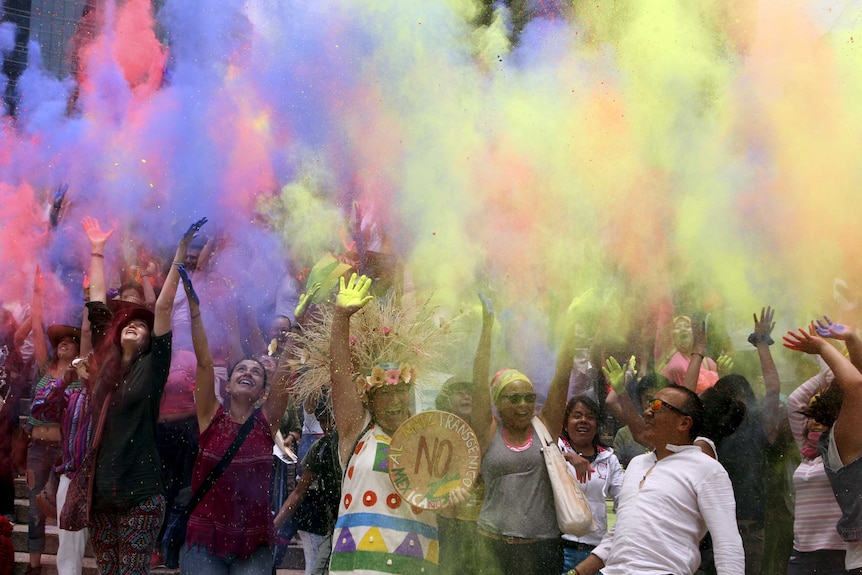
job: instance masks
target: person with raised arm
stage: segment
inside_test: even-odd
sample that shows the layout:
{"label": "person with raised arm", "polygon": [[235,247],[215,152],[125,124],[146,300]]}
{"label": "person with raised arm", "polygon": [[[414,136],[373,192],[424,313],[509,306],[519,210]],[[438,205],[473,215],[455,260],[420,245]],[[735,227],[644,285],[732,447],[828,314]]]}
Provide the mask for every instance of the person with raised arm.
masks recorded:
{"label": "person with raised arm", "polygon": [[[677,373],[670,369],[670,364],[661,372],[673,383],[687,388],[700,394],[714,385],[718,379],[732,373],[734,366],[732,359],[727,355],[722,355],[714,362],[705,356],[707,344],[707,325],[705,321],[694,322],[684,317],[684,321],[688,321],[686,334],[679,336],[688,354],[690,359],[686,368],[683,370],[681,380],[676,377]],[[674,357],[678,357],[683,352],[679,351]],[[675,327],[675,342],[677,332]]]}
{"label": "person with raised arm", "polygon": [[[484,484],[480,476],[476,486],[471,491],[469,500],[463,504],[442,509],[438,513],[438,532],[440,545],[439,575],[473,575],[481,572],[480,560],[476,553],[477,541],[476,523],[484,497]],[[479,296],[482,306],[482,326],[473,365],[472,381],[458,381],[454,378],[445,382],[435,401],[435,407],[439,410],[450,412],[470,423],[472,418],[472,395],[477,381],[484,389],[489,377],[492,330],[495,316],[491,300],[480,292]]]}
{"label": "person with raised arm", "polygon": [[841,510],[833,494],[824,466],[823,458],[818,448],[820,438],[829,427],[834,417],[824,416],[821,410],[815,407],[823,391],[827,389],[834,379],[828,369],[823,369],[790,394],[787,400],[787,418],[794,438],[802,456],[801,461],[793,473],[793,482],[795,490],[793,534],[793,547],[788,560],[788,575],[807,575],[814,573],[825,575],[845,575],[846,546],[835,527],[841,516]]}
{"label": "person with raised arm", "polygon": [[736,528],[734,499],[730,479],[721,464],[693,444],[702,424],[704,407],[698,396],[692,391],[681,386],[669,386],[657,391],[644,413],[644,438],[656,450],[633,458],[627,468],[620,493],[616,524],[586,559],[569,571],[569,575],[628,575],[634,573],[673,573],[679,575],[692,575],[701,563],[699,545],[708,530],[712,537],[717,575],[740,575],[745,572],[742,540]]}
{"label": "person with raised arm", "polygon": [[768,452],[776,443],[783,414],[783,406],[779,400],[780,382],[769,347],[773,342],[770,335],[774,327],[772,307],[761,308],[760,314],[753,314],[754,330],[748,339],[757,350],[761,365],[766,392],[763,400],[758,400],[746,378],[738,374],[723,375],[714,385],[710,394],[703,393],[701,398],[711,400],[721,398],[738,401],[745,404],[744,414],[737,428],[724,437],[710,431],[716,447],[717,458],[725,468],[732,482],[736,504],[737,522],[743,541],[747,574],[760,574],[765,557],[767,514],[767,503],[770,483],[768,459]]}
{"label": "person with raised arm", "polygon": [[[797,351],[820,356],[833,373],[834,381],[809,408],[809,413],[829,428],[820,438],[818,448],[821,454],[825,471],[842,514],[836,525],[838,533],[846,543],[845,568],[850,573],[862,573],[862,435],[858,432],[862,421],[862,341],[852,329],[840,324],[833,324],[827,317],[825,322],[811,323],[807,331],[802,328],[789,332],[783,337],[785,347]],[[828,342],[823,338],[831,338],[844,341],[849,354],[849,359]]]}
{"label": "person with raised arm", "polygon": [[330,338],[330,371],[334,417],[339,434],[338,451],[340,462],[345,472],[340,504],[333,539],[330,573],[334,575],[395,573],[405,575],[437,573],[438,540],[435,512],[412,506],[398,495],[388,475],[387,456],[392,436],[401,424],[410,417],[410,397],[415,381],[415,372],[409,365],[384,363],[354,366],[351,359],[350,328],[351,317],[372,301],[370,278],[353,274],[347,283],[342,276],[336,298]]}
{"label": "person with raised arm", "polygon": [[[533,425],[533,416],[537,416],[552,437],[562,428],[571,366],[576,347],[574,311],[589,292],[570,305],[563,336],[557,358],[555,373],[550,385],[546,402],[536,415],[535,410],[536,394],[529,378],[517,369],[504,369],[497,372],[491,383],[490,395],[486,381],[475,381],[471,423],[483,449],[482,472],[485,483],[485,497],[478,521],[478,548],[483,564],[483,573],[521,575],[559,573],[563,565],[563,554],[552,489],[542,451],[543,443]],[[499,420],[492,416],[491,399],[499,412]]]}
{"label": "person with raised arm", "polygon": [[179,241],[173,263],[157,300],[154,313],[143,307],[120,308],[115,315],[106,306],[105,247],[114,230],[103,231],[95,218],[87,217],[81,222],[90,243],[90,300],[87,304],[95,354],[95,368],[91,374],[94,382],[91,406],[95,419],[106,409],[104,428],[97,450],[95,462],[90,533],[98,567],[103,575],[123,573],[148,573],[159,530],[165,514],[165,498],[155,434],[160,400],[168,374],[171,356],[170,312],[179,281],[178,265],[184,260],[189,243],[207,219],[193,223]]}
{"label": "person with raised arm", "polygon": [[[61,441],[60,422],[63,407],[54,402],[46,401],[52,390],[59,385],[65,386],[64,377],[80,351],[81,329],[66,325],[51,325],[46,331],[43,325],[42,300],[43,281],[40,270],[37,266],[34,282],[30,321],[33,337],[34,351],[39,377],[32,391],[28,426],[32,431],[27,453],[27,482],[29,499],[28,522],[28,549],[30,553],[30,561],[27,572],[31,575],[38,575],[41,571],[41,556],[45,546],[45,534],[46,516],[37,503],[37,497],[49,480],[53,468],[61,454]],[[49,352],[49,341],[53,354]]]}
{"label": "person with raised arm", "polygon": [[[189,304],[192,340],[197,362],[195,381],[195,402],[199,431],[199,450],[194,469],[191,488],[193,502],[202,485],[208,486],[190,513],[184,544],[180,552],[180,569],[183,574],[219,573],[270,574],[272,567],[272,548],[274,544],[274,530],[270,508],[270,494],[273,440],[288,401],[287,377],[276,377],[276,383],[267,396],[267,380],[265,367],[254,357],[243,358],[230,368],[226,390],[231,402],[227,409],[218,402],[214,387],[215,376],[213,360],[201,314],[199,299],[185,270],[181,266],[180,271]],[[220,474],[211,475],[229,451],[233,453]],[[263,399],[260,408],[255,406]]]}
{"label": "person with raised arm", "polygon": [[[716,362],[705,356],[706,338],[703,322],[695,322],[688,316],[680,315],[673,319],[673,349],[666,361],[660,363],[660,373],[673,383],[689,388],[698,393],[712,386],[720,376]],[[693,381],[687,380],[686,376],[689,372],[693,372]],[[701,342],[698,334],[702,335]]]}

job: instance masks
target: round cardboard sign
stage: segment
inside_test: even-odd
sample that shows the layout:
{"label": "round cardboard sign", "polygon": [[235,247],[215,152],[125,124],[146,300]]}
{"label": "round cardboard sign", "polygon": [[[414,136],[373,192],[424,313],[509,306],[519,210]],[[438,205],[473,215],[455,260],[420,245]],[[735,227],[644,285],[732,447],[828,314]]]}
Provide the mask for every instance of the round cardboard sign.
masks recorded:
{"label": "round cardboard sign", "polygon": [[410,504],[423,509],[438,509],[450,505],[450,494],[457,488],[472,489],[480,470],[481,452],[477,437],[467,422],[455,415],[444,411],[431,410],[415,415],[400,425],[392,437],[388,455],[388,466],[390,478],[397,492]]}

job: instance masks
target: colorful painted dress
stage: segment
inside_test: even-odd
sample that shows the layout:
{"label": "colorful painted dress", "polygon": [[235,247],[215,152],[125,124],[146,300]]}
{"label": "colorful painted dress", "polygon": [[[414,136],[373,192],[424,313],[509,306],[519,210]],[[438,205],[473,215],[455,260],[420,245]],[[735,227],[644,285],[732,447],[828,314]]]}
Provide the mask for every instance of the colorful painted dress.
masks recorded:
{"label": "colorful painted dress", "polygon": [[388,475],[388,452],[391,438],[375,424],[361,437],[348,463],[343,481],[338,517],[333,538],[333,549],[330,566],[330,574],[356,574],[363,575],[386,574],[415,575],[437,573],[438,549],[436,514],[432,511],[422,510],[405,503],[395,490]]}

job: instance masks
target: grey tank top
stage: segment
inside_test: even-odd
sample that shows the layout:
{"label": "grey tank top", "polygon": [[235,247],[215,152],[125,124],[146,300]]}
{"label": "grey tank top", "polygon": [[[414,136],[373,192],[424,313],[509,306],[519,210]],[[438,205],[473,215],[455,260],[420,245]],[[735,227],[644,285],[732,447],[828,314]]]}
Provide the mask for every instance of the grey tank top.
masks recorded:
{"label": "grey tank top", "polygon": [[556,539],[562,536],[557,523],[552,489],[541,450],[541,441],[534,429],[532,445],[524,452],[514,452],[507,447],[502,437],[502,425],[499,425],[482,461],[482,473],[486,487],[484,503],[477,523],[479,528],[495,534],[525,538]]}

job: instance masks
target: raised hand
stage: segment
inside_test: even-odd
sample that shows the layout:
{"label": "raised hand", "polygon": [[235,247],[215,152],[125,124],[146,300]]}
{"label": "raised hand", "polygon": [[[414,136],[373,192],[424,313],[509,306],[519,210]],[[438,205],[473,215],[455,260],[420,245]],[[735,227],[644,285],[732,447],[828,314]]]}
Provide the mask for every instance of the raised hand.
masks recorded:
{"label": "raised hand", "polygon": [[321,289],[322,285],[320,282],[315,282],[306,293],[301,294],[298,304],[294,311],[294,317],[301,317],[306,311],[309,304],[317,292]]}
{"label": "raised hand", "polygon": [[826,338],[830,338],[838,340],[845,341],[852,335],[852,330],[848,325],[834,323],[829,317],[824,315],[822,320],[816,320],[815,325],[816,333],[821,337]]}
{"label": "raised hand", "polygon": [[707,343],[707,325],[706,321],[693,319],[691,324],[692,328],[692,335],[693,341],[692,348],[692,352],[701,355],[703,358]]}
{"label": "raised hand", "polygon": [[760,343],[765,343],[771,346],[774,342],[771,336],[771,333],[775,326],[774,317],[774,310],[769,306],[761,309],[760,317],[758,320],[757,313],[753,314],[754,324],[754,332],[748,338],[749,343],[756,346]]}
{"label": "raised hand", "polygon": [[813,321],[806,332],[803,327],[795,331],[789,330],[785,336],[783,336],[784,346],[790,349],[810,354],[819,354],[823,346],[828,344],[820,337],[816,333]]}
{"label": "raised hand", "polygon": [[191,224],[183,236],[180,243],[185,245],[187,248],[191,243],[192,241],[198,234],[203,225],[207,223],[208,219],[205,217]]}
{"label": "raised hand", "polygon": [[481,302],[482,306],[483,319],[493,317],[495,313],[492,300],[486,295],[482,291],[478,291],[478,296]]}
{"label": "raised hand", "polygon": [[723,354],[716,359],[717,371],[719,377],[723,377],[732,373],[734,369],[734,363],[732,359],[729,355]]}
{"label": "raised hand", "polygon": [[336,309],[351,315],[361,309],[374,298],[368,294],[373,280],[364,275],[358,277],[356,273],[352,273],[349,281],[345,283],[344,277],[340,277],[340,284],[339,291],[336,298]]}
{"label": "raised hand", "polygon": [[150,260],[141,268],[141,273],[143,277],[151,277],[156,276],[159,272],[157,264],[154,261]]}
{"label": "raised hand", "polygon": [[567,314],[570,314],[576,310],[577,308],[590,301],[593,296],[595,289],[593,288],[589,288],[584,292],[580,295],[574,298],[567,309]]}
{"label": "raised hand", "polygon": [[41,271],[41,266],[37,265],[34,278],[34,285],[33,289],[34,293],[41,293],[44,285],[43,277]]}
{"label": "raised hand", "polygon": [[614,391],[619,395],[625,391],[625,383],[627,373],[631,373],[633,377],[636,373],[635,364],[636,359],[633,354],[625,365],[620,365],[618,361],[613,357],[609,357],[606,361],[606,366],[601,369],[610,383]]}
{"label": "raised hand", "polygon": [[61,184],[57,189],[54,196],[49,217],[52,229],[58,226],[66,194],[69,188],[69,184]]}
{"label": "raised hand", "polygon": [[113,235],[114,231],[112,228],[106,232],[101,229],[97,219],[88,216],[82,219],[82,226],[90,242],[91,250],[95,253],[101,253],[109,238]]}
{"label": "raised hand", "polygon": [[194,289],[191,278],[183,265],[178,265],[177,269],[183,284],[186,293],[190,301],[193,301],[197,305],[201,304],[200,303],[199,297]]}

